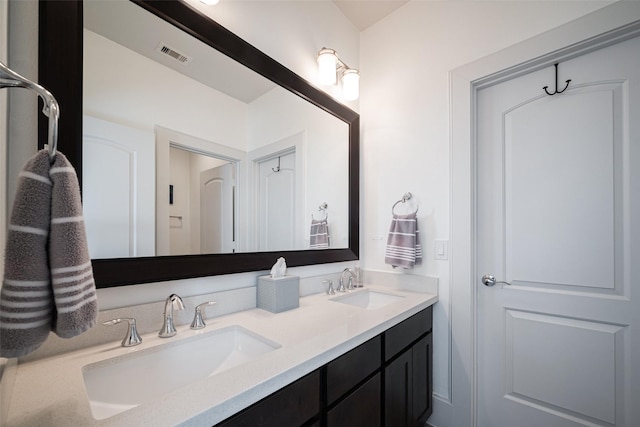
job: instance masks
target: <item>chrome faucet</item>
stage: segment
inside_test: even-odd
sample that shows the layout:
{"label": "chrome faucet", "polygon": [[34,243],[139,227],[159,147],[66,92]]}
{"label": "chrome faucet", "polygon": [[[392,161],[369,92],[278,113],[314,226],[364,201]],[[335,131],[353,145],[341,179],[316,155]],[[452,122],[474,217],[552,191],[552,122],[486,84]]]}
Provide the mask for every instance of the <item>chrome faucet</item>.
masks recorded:
{"label": "chrome faucet", "polygon": [[203,317],[202,312],[203,309],[208,306],[214,305],[217,303],[214,301],[210,301],[197,305],[195,309],[194,318],[190,326],[191,329],[196,330],[204,328],[206,324]]}
{"label": "chrome faucet", "polygon": [[323,280],[322,283],[324,284],[328,284],[328,287],[326,293],[328,295],[334,295],[335,293],[335,291],[333,287],[333,281],[331,280]]}
{"label": "chrome faucet", "polygon": [[[352,269],[349,268],[345,268],[341,274],[337,291],[343,293],[347,291],[348,290],[353,290],[354,286],[353,282],[356,277],[356,276]],[[349,273],[349,276],[348,284],[345,289],[344,279],[345,273]]]}
{"label": "chrome faucet", "polygon": [[164,320],[162,328],[159,333],[160,338],[166,338],[174,336],[177,332],[174,325],[173,318],[173,311],[174,307],[180,310],[184,310],[184,304],[181,298],[176,294],[172,294],[165,300],[164,316]]}
{"label": "chrome faucet", "polygon": [[136,326],[136,320],[133,318],[119,318],[106,321],[101,324],[110,326],[118,324],[122,322],[128,322],[128,327],[127,332],[121,344],[124,347],[130,347],[138,345],[142,342],[142,338],[138,334]]}

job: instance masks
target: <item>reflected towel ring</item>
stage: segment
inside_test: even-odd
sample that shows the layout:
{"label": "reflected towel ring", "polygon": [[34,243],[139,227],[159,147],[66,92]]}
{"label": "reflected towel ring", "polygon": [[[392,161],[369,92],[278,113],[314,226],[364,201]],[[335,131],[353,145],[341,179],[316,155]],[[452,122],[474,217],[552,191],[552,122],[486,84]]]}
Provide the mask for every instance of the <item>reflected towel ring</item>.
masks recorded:
{"label": "reflected towel ring", "polygon": [[329,219],[328,218],[328,214],[327,210],[328,206],[327,202],[323,202],[318,208],[318,211],[324,213],[324,217],[320,219],[318,219],[314,218],[313,213],[311,215],[312,219],[320,221]]}
{"label": "reflected towel ring", "polygon": [[[411,193],[409,192],[408,192],[403,195],[402,199],[399,200],[393,204],[392,209],[392,215],[395,215],[395,211],[394,211],[396,206],[401,203],[405,203],[413,197]],[[418,211],[418,207],[416,207],[416,209],[414,213],[417,213]]]}

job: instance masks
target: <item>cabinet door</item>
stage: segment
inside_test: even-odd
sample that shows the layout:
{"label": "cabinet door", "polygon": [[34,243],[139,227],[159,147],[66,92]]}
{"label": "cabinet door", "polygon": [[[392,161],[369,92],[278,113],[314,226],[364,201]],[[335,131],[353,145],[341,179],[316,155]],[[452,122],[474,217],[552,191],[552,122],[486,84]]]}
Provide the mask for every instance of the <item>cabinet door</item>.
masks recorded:
{"label": "cabinet door", "polygon": [[327,413],[327,427],[379,427],[381,424],[381,374],[378,373],[343,400]]}
{"label": "cabinet door", "polygon": [[378,336],[366,342],[326,365],[327,387],[327,404],[330,405],[337,399],[356,386],[376,370],[380,368],[381,362],[381,337]]}
{"label": "cabinet door", "polygon": [[432,330],[432,307],[430,306],[395,326],[385,332],[384,358],[385,362],[391,360],[399,353],[409,346],[421,336]]}
{"label": "cabinet door", "polygon": [[413,362],[412,351],[408,350],[387,366],[384,371],[385,375],[384,405],[385,409],[385,426],[390,427],[407,427],[412,425],[413,379]]}
{"label": "cabinet door", "polygon": [[217,425],[219,427],[266,427],[301,426],[319,413],[320,397],[320,371],[316,371],[267,397],[235,416]]}
{"label": "cabinet door", "polygon": [[417,342],[412,348],[413,368],[413,413],[414,425],[422,425],[432,413],[432,374],[433,370],[432,363],[432,334],[428,334]]}

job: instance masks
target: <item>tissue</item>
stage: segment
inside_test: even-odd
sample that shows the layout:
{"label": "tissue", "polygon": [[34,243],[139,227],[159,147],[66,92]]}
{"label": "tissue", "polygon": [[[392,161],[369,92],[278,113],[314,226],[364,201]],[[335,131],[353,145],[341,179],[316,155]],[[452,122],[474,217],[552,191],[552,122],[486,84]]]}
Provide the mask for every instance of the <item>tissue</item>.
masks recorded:
{"label": "tissue", "polygon": [[286,272],[286,268],[287,268],[285,259],[282,257],[280,257],[273,266],[270,272],[272,280],[273,279],[284,277]]}
{"label": "tissue", "polygon": [[259,276],[257,279],[257,307],[275,313],[277,313],[299,307],[299,276],[286,276],[286,264],[285,259],[281,257],[277,261],[273,266],[269,275]]}

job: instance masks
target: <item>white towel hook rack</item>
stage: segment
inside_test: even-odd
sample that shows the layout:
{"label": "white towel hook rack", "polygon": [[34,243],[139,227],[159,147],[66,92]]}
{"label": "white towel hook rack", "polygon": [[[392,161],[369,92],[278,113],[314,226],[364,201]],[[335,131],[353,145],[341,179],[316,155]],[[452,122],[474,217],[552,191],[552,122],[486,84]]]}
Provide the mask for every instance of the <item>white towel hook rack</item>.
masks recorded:
{"label": "white towel hook rack", "polygon": [[53,95],[46,89],[40,85],[24,77],[7,67],[4,63],[0,62],[0,88],[5,88],[16,87],[29,89],[34,91],[44,100],[44,106],[42,112],[49,118],[48,133],[48,150],[52,162],[57,150],[58,122],[60,112],[58,103]]}
{"label": "white towel hook rack", "polygon": [[[411,192],[406,192],[401,199],[395,202],[392,207],[392,214],[395,214],[394,210],[396,206],[400,203],[405,203],[413,197]],[[418,209],[416,207],[416,213]]]}

